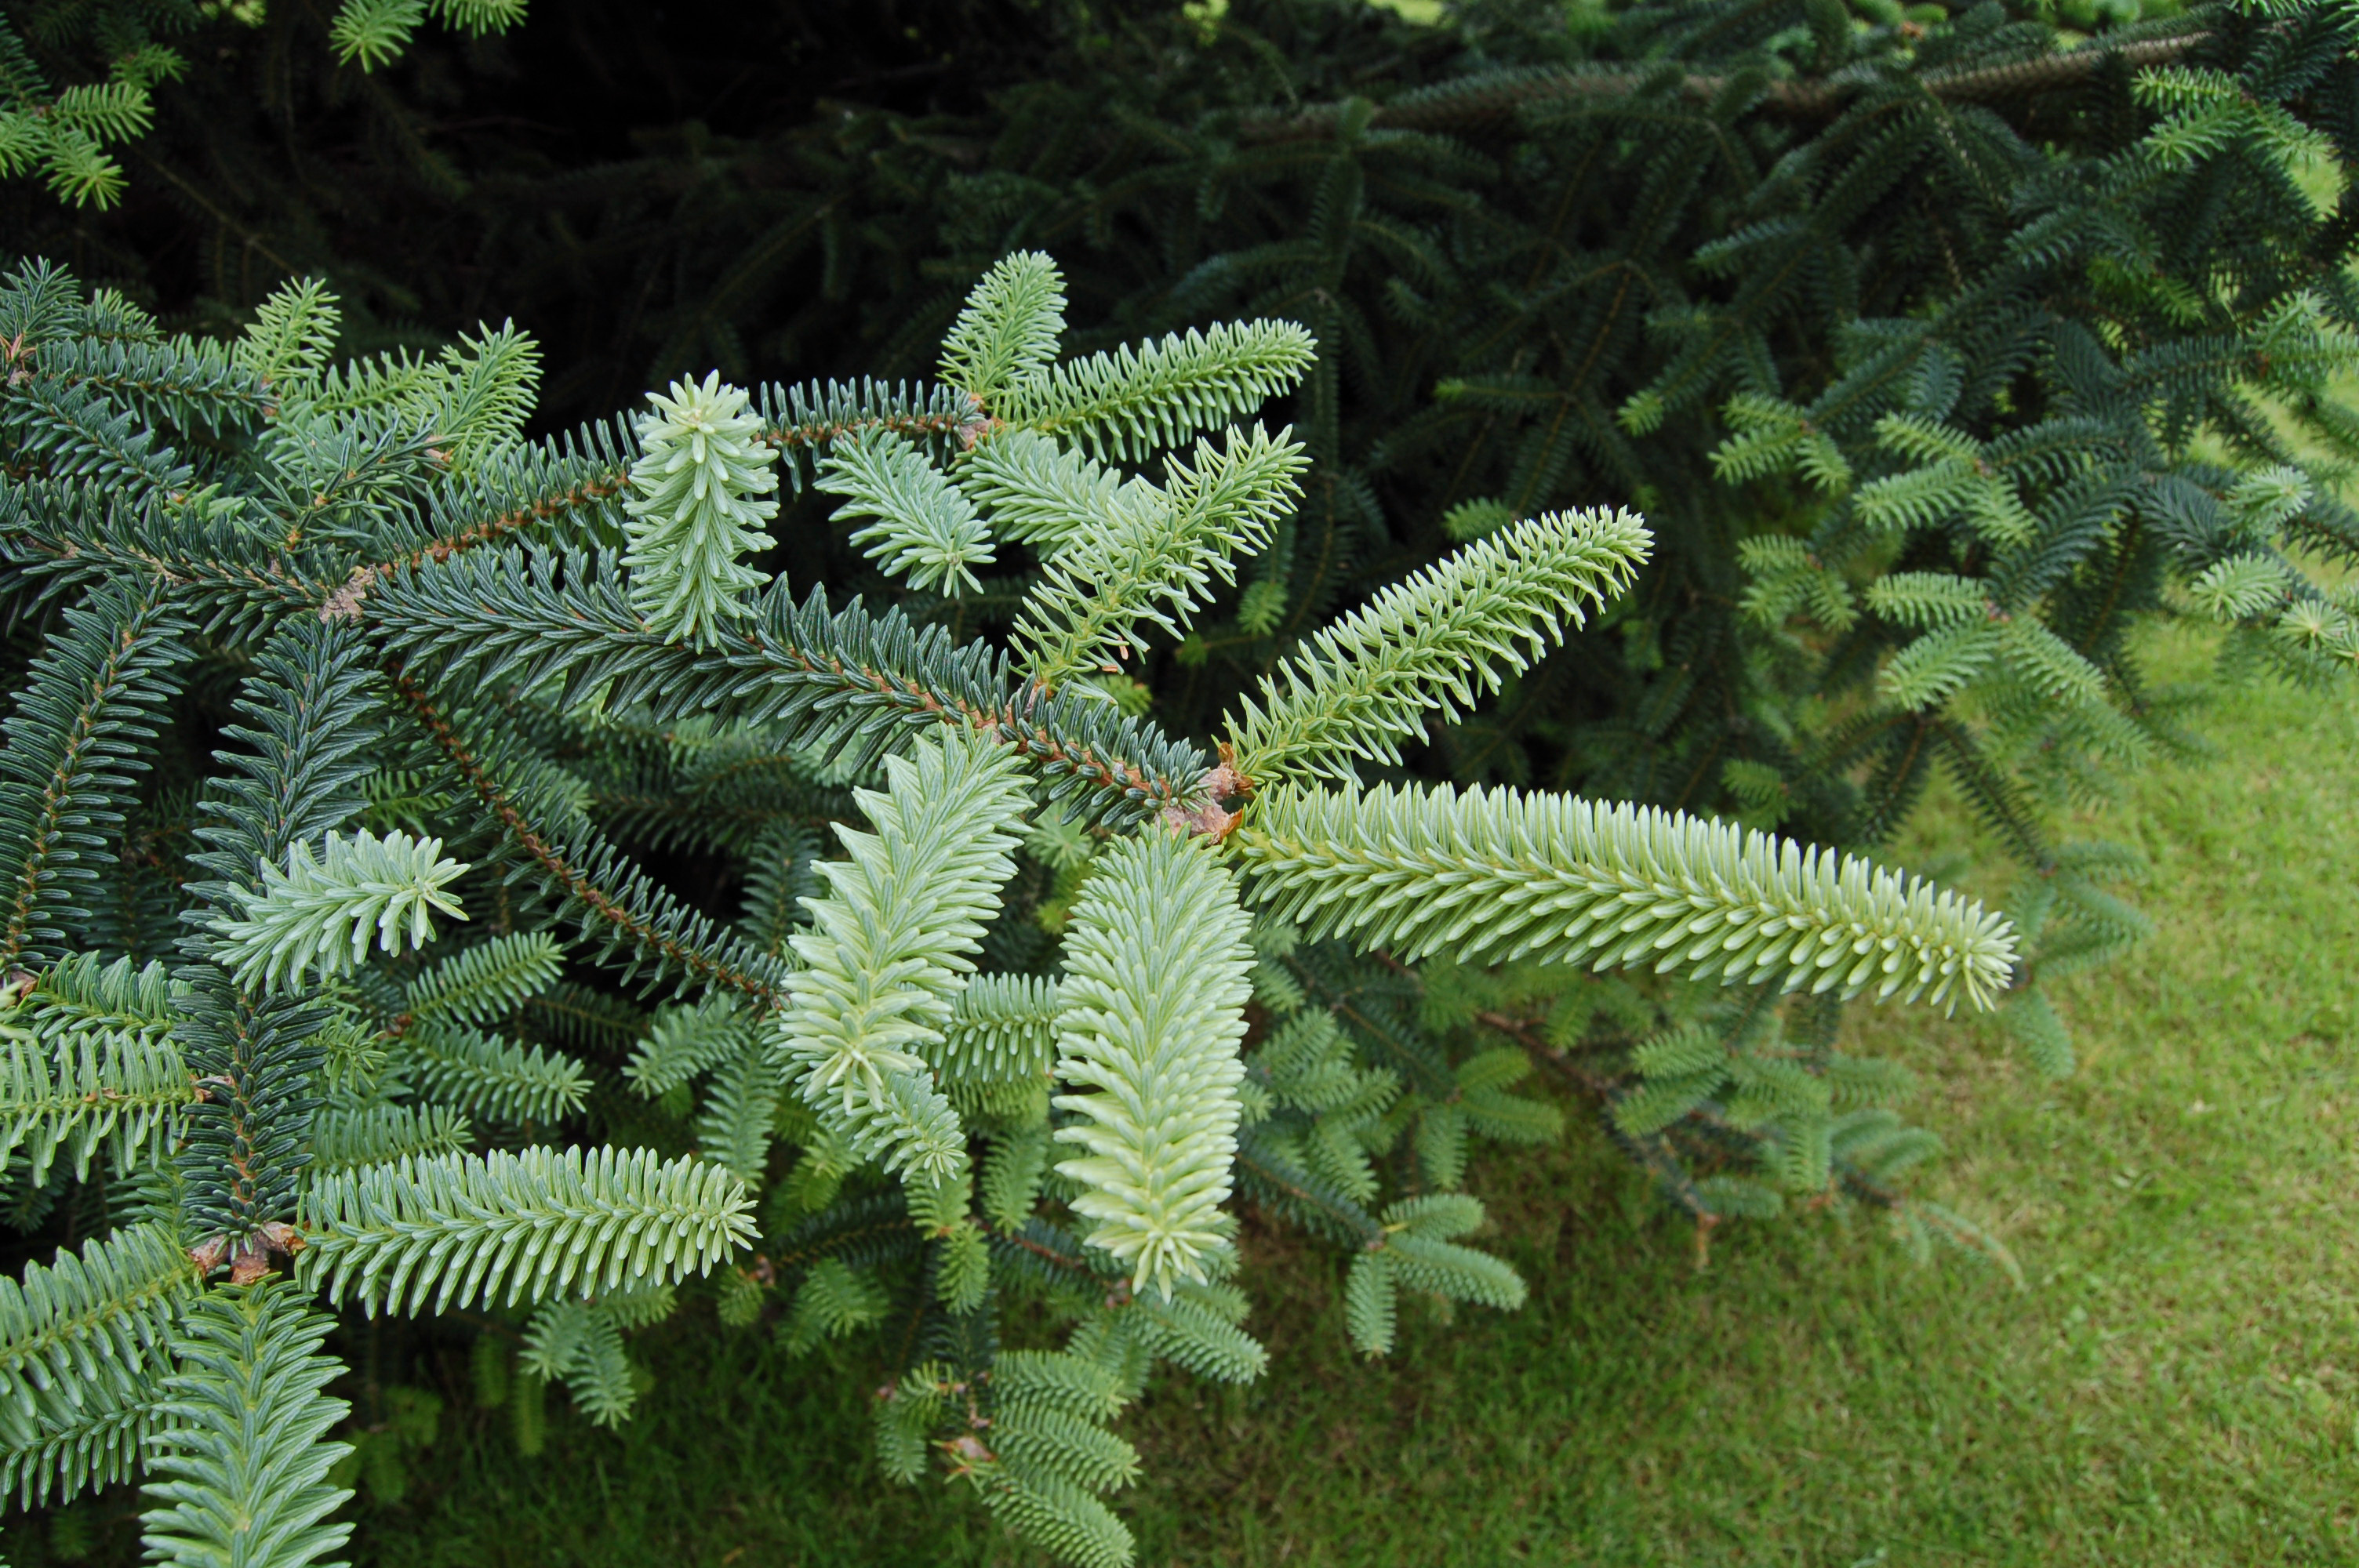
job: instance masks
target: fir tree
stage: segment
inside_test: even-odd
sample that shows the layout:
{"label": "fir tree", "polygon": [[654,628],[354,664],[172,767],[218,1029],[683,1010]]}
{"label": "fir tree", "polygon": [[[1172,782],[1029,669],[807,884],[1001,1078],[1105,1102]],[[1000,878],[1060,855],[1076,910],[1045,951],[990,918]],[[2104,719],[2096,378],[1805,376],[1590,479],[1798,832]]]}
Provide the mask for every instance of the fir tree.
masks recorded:
{"label": "fir tree", "polygon": [[[1238,1195],[1343,1245],[1354,1260],[1343,1333],[1382,1355],[1403,1292],[1513,1309],[1524,1282],[1476,1245],[1483,1206],[1462,1189],[1470,1141],[1550,1136],[1557,1112],[1512,1088],[1530,1062],[1500,1049],[1462,1057],[1396,1002],[1358,994],[1399,955],[1523,960],[1522,1004],[1600,963],[1726,981],[1756,1039],[1775,1029],[1779,991],[1870,992],[1986,1007],[2011,979],[2015,936],[2002,917],[1865,861],[1722,824],[1561,798],[1364,786],[1433,715],[1459,715],[1619,590],[1651,543],[1629,513],[1555,514],[1492,533],[1323,632],[1203,749],[1123,709],[1121,671],[1197,614],[1300,500],[1301,446],[1256,410],[1316,362],[1300,327],[1267,319],[1063,362],[1061,275],[1040,254],[998,264],[952,328],[934,388],[681,386],[654,417],[536,443],[518,436],[536,362],[489,333],[421,380],[397,365],[332,362],[333,300],[298,285],[263,311],[231,353],[150,330],[150,384],[177,385],[209,425],[82,375],[83,343],[120,320],[53,266],[21,267],[0,297],[19,336],[0,519],[26,617],[48,633],[7,733],[18,804],[1,824],[21,932],[5,1033],[11,1146],[100,1184],[114,1232],[27,1277],[0,1342],[16,1383],[7,1474],[49,1497],[147,1467],[155,1553],[299,1564],[340,1544],[324,1303],[375,1314],[530,1309],[523,1368],[609,1425],[634,1405],[628,1340],[716,1271],[727,1322],[767,1315],[794,1346],[897,1325],[876,1440],[893,1475],[964,1480],[1010,1528],[1080,1563],[1126,1563],[1129,1535],[1105,1502],[1137,1469],[1111,1422],[1157,1364],[1245,1381],[1265,1364],[1233,1283]],[[1032,558],[1004,646],[761,574],[745,510],[777,466],[787,485],[843,495],[841,527],[895,541],[957,536]],[[1686,1103],[1630,1126],[1658,1141],[1683,1117],[1730,1130],[1726,1157],[1784,1191],[1862,1194],[1914,1220],[1919,1210],[1855,1157],[1873,1069],[1767,1048],[1679,1064]],[[201,769],[170,964],[111,953],[95,913],[152,758],[184,769],[161,730],[202,658],[237,672],[221,751]],[[745,858],[743,918],[733,926],[661,886],[611,835],[681,836]],[[582,1140],[596,1083],[610,1071],[694,1153]],[[996,1323],[1007,1292],[1049,1308],[1061,1347],[1001,1349]],[[893,543],[876,563],[951,603],[939,557]],[[652,1016],[582,1000],[596,976],[669,994]],[[92,412],[66,432],[43,413],[71,395]],[[799,825],[833,819],[834,854]]]}
{"label": "fir tree", "polygon": [[[1906,1182],[1935,1146],[1892,1110],[1907,1076],[1839,1048],[1843,997],[1991,1007],[2042,1072],[2070,1071],[2071,1044],[2039,983],[2136,941],[2129,851],[2059,839],[2056,807],[2184,742],[2130,633],[2169,613],[2224,626],[2227,671],[2323,679],[2353,662],[2354,602],[2310,568],[2359,541],[2332,487],[2355,438],[2327,382],[2354,359],[2348,225],[2311,193],[2348,167],[2349,38],[2340,12],[2204,8],[2063,49],[2053,28],[1983,7],[1940,24],[1773,6],[1637,7],[1575,39],[1487,7],[1433,35],[1310,5],[1239,7],[1144,71],[1033,88],[1010,101],[980,175],[932,163],[918,137],[884,160],[973,294],[901,295],[885,357],[940,339],[936,381],[737,389],[695,367],[719,449],[674,419],[523,441],[538,362],[520,334],[483,332],[440,356],[336,362],[337,303],[316,284],[287,287],[233,346],[183,337],[39,265],[8,285],[0,517],[31,631],[0,772],[12,1158],[99,1191],[117,1229],[26,1281],[13,1476],[47,1496],[160,1465],[155,1539],[182,1552],[237,1514],[224,1390],[259,1367],[313,1368],[317,1323],[278,1277],[377,1312],[531,1302],[529,1434],[548,1380],[601,1422],[627,1418],[629,1336],[713,1270],[724,1322],[774,1320],[798,1348],[892,1324],[875,1439],[888,1475],[964,1480],[996,1517],[1078,1562],[1120,1562],[1128,1538],[1107,1503],[1136,1463],[1110,1425],[1157,1363],[1242,1381],[1263,1363],[1229,1271],[1239,1201],[1349,1257],[1338,1332],[1379,1356],[1419,1298],[1513,1309],[1524,1285],[1480,1240],[1472,1151],[1558,1136],[1563,1111],[1522,1087],[1535,1069],[1596,1106],[1603,1127],[1699,1224],[1829,1201],[1880,1210],[1908,1245],[2004,1251]],[[2023,871],[2005,910],[1985,909],[1875,860],[1939,769]],[[280,1413],[288,1562],[317,1549],[324,1382],[303,1371]],[[806,527],[778,530],[803,595],[753,558],[771,480]],[[689,847],[732,869],[718,886],[666,888],[636,857]],[[737,208],[651,241],[728,256]],[[1000,1346],[1001,1303],[1021,1300],[1063,1338]],[[1080,327],[1043,236],[1114,325]],[[1320,96],[1381,45],[1390,77]],[[1250,423],[1291,395],[1292,429]]]}

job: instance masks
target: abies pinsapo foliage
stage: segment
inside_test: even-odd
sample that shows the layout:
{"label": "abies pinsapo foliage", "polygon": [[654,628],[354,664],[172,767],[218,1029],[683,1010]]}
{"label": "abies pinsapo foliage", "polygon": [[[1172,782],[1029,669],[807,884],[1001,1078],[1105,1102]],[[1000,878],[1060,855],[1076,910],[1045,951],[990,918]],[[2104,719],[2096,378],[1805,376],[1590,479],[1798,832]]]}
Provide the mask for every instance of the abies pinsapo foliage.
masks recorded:
{"label": "abies pinsapo foliage", "polygon": [[[326,1309],[525,1314],[522,1362],[603,1422],[627,1420],[635,1396],[625,1337],[716,1281],[720,1317],[809,1344],[891,1323],[875,1442],[889,1473],[962,1481],[1013,1529],[1081,1563],[1126,1563],[1128,1533],[1104,1501],[1137,1467],[1111,1422],[1160,1361],[1230,1381],[1262,1368],[1234,1275],[1240,1198],[1350,1249],[1348,1335],[1386,1353],[1402,1292],[1515,1308],[1522,1280],[1468,1240],[1484,1210],[1461,1186],[1469,1140],[1547,1137],[1558,1113],[1513,1089],[1532,1064],[1510,1048],[1460,1054],[1418,1022],[1399,961],[1506,962],[1578,989],[1590,965],[1725,980],[1757,1036],[1783,994],[1989,1007],[2013,981],[2017,937],[2004,917],[1898,872],[1735,825],[1517,791],[1368,786],[1356,774],[1524,671],[1625,589],[1653,537],[1628,512],[1548,513],[1477,539],[1308,639],[1201,746],[1136,714],[1135,659],[1180,635],[1300,503],[1303,446],[1255,416],[1316,362],[1310,333],[1269,319],[1062,360],[1063,280],[1038,252],[997,263],[955,322],[933,386],[675,384],[641,416],[541,443],[517,438],[538,365],[521,337],[490,332],[439,362],[333,362],[334,300],[316,284],[289,287],[228,347],[161,334],[131,306],[36,262],[0,291],[14,361],[0,517],[27,622],[46,629],[0,752],[8,1132],[20,1181],[96,1195],[103,1233],[0,1290],[7,1486],[36,1501],[144,1475],[148,1549],[164,1561],[313,1562],[342,1543]],[[1701,1033],[1641,1048],[1643,1140],[1694,1110],[1736,1141],[1709,1181],[1808,1192],[1854,1183],[1920,1226],[1927,1212],[1875,1184],[1897,1131],[1859,1067],[1804,1048],[1765,1060]],[[928,587],[883,611],[752,568],[778,489],[821,491],[880,573]],[[620,846],[671,835],[742,868],[737,918],[716,919],[665,888]],[[1009,598],[1012,636],[959,642],[941,622],[965,597]],[[201,767],[171,742],[212,686],[229,714]],[[599,1096],[639,1101],[656,1137],[597,1136]]]}

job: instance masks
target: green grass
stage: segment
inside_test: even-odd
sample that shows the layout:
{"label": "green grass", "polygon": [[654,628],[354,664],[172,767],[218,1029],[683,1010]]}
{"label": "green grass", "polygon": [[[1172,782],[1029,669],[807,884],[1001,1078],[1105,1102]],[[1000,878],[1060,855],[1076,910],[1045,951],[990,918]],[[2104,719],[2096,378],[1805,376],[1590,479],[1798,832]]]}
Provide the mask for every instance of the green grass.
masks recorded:
{"label": "green grass", "polygon": [[[1496,1220],[1491,1238],[1535,1284],[1525,1312],[1408,1325],[1390,1363],[1360,1363],[1343,1344],[1334,1260],[1250,1227],[1248,1278],[1274,1372],[1246,1391],[1165,1379],[1129,1420],[1148,1478],[1126,1502],[1147,1564],[2323,1563],[2359,1560],[2359,1253],[2349,1238],[2359,1102],[2353,971],[2359,951],[2359,707],[2270,689],[2223,704],[2208,725],[2223,760],[2158,770],[2082,829],[2141,846],[2154,861],[2143,901],[2161,930],[2130,962],[2061,989],[2082,1059],[2075,1078],[2044,1082],[1989,1027],[1891,1009],[1866,1017],[1875,1045],[1912,1060],[1925,1087],[1912,1110],[1950,1145],[1932,1194],[1986,1221],[2021,1258],[2027,1289],[1954,1257],[1919,1270],[1864,1219],[1825,1215],[1723,1230],[1699,1272],[1691,1235],[1592,1133],[1476,1172]],[[865,1456],[866,1350],[792,1362],[764,1334],[722,1335],[701,1307],[642,1342],[660,1380],[621,1433],[595,1432],[552,1403],[548,1453],[519,1458],[499,1414],[472,1411],[453,1357],[441,1435],[397,1508],[361,1507],[356,1561],[391,1565],[1032,1564],[964,1498],[882,1485]],[[1937,807],[1915,851],[1955,847],[1965,829]],[[106,1505],[113,1546],[137,1504],[123,1492]]]}

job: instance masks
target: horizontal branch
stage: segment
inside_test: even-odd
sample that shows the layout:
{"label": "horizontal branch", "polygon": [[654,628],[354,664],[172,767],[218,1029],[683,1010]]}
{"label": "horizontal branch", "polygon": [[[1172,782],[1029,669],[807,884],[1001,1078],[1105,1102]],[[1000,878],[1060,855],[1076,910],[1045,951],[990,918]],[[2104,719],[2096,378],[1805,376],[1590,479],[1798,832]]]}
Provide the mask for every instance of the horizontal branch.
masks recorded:
{"label": "horizontal branch", "polygon": [[[1989,102],[2079,85],[2115,62],[2133,70],[2175,60],[2212,38],[2209,28],[2117,44],[2096,41],[2076,50],[1979,68],[1897,78],[1872,69],[1856,69],[1824,78],[1768,81],[1756,103],[1760,112],[1802,121],[1830,119],[1858,93],[1885,82],[1913,80],[1929,96],[1944,103]],[[1368,124],[1375,129],[1464,133],[1512,125],[1527,109],[1626,98],[1669,80],[1661,70],[1579,71],[1543,68],[1521,72],[1501,73],[1426,89],[1378,108]],[[1240,142],[1261,144],[1327,139],[1343,120],[1344,105],[1332,103],[1247,120],[1237,130]],[[1697,72],[1676,79],[1675,92],[1686,100],[1709,103],[1729,88],[1732,77]]]}
{"label": "horizontal branch", "polygon": [[1200,806],[1209,762],[1197,748],[1170,739],[1082,690],[1049,697],[1013,677],[1006,655],[979,642],[958,645],[940,627],[916,628],[897,609],[873,614],[857,600],[833,611],[818,590],[798,605],[782,580],[748,602],[744,614],[703,651],[648,631],[610,558],[542,554],[530,560],[504,552],[453,560],[404,576],[375,589],[363,605],[372,628],[408,661],[438,663],[442,681],[510,682],[526,691],[561,682],[563,703],[603,687],[610,710],[643,701],[664,715],[704,713],[748,723],[783,726],[778,741],[822,752],[888,751],[899,734],[934,723],[959,722],[1021,750],[1051,800],[1074,800],[1093,816],[1125,821],[1170,809],[1187,815]]}

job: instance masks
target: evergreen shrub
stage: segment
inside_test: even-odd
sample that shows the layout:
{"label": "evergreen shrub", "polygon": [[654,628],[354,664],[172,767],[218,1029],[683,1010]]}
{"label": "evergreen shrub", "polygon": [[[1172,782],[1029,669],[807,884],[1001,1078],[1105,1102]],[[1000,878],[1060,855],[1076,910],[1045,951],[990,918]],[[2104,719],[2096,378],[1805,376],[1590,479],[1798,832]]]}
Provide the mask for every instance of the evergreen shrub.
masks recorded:
{"label": "evergreen shrub", "polygon": [[[2359,655],[2358,602],[2313,570],[2359,542],[2333,486],[2359,438],[2330,384],[2357,356],[2343,174],[2358,126],[2343,12],[2208,7],[2078,42],[1988,6],[1954,16],[1734,5],[1636,8],[1589,32],[1547,34],[1478,7],[1383,96],[1247,107],[1293,85],[1286,52],[1219,16],[1127,96],[1084,79],[1011,93],[984,167],[928,168],[948,303],[899,295],[900,333],[939,340],[932,379],[736,386],[731,364],[679,376],[638,413],[528,439],[542,367],[529,335],[482,328],[439,353],[348,357],[329,287],[288,282],[230,340],[169,333],[125,295],[27,262],[0,289],[0,522],[21,655],[0,770],[10,1206],[24,1228],[84,1238],[0,1293],[6,1487],[35,1502],[145,1473],[156,1557],[300,1563],[338,1549],[346,1474],[326,1312],[473,1314],[487,1388],[561,1386],[592,1421],[629,1418],[632,1332],[686,1309],[803,1347],[864,1332],[884,1366],[874,1442],[886,1475],[962,1480],[1016,1531],[1082,1563],[1128,1560],[1111,1496],[1138,1462],[1112,1425],[1158,1363],[1234,1382],[1262,1368],[1234,1272],[1239,1201],[1334,1247],[1352,1343],[1384,1355],[1404,1305],[1516,1307],[1524,1283],[1477,1236],[1470,1155],[1561,1132],[1535,1067],[1574,1094],[1699,1226],[1826,1202],[1879,1212],[1912,1250],[1951,1242],[2011,1269],[1996,1241],[1907,1185],[1935,1141],[1896,1112],[1909,1075],[1842,1049],[1845,998],[1995,1009],[2041,1072],[2069,1072],[2071,1046],[2040,982],[2132,943],[2131,851],[2060,838],[2060,808],[2188,742],[2131,635],[2158,614],[2220,622],[2228,676],[2324,680]],[[1939,768],[2018,865],[1994,910],[1876,860]],[[1397,33],[1303,5],[1288,45]],[[1069,287],[1132,340],[1067,327]]]}

